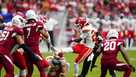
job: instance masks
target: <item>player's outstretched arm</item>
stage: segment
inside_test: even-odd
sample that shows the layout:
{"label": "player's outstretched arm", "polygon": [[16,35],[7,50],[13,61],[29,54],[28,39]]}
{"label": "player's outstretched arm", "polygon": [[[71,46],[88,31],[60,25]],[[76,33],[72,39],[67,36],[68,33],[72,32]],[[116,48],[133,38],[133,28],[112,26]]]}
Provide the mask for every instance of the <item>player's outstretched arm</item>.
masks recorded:
{"label": "player's outstretched arm", "polygon": [[130,65],[130,63],[127,52],[123,46],[121,44],[120,46],[120,50],[122,55],[126,62],[126,63]]}
{"label": "player's outstretched arm", "polygon": [[17,43],[20,45],[19,48],[23,48],[24,52],[28,54],[30,56],[31,60],[35,61],[39,61],[39,59],[33,52],[25,43],[23,38],[24,37],[20,35],[16,35],[15,38]]}
{"label": "player's outstretched arm", "polygon": [[48,32],[49,31],[47,31],[44,29],[40,29],[39,31],[42,35],[44,40],[45,39],[46,40],[49,46],[48,45],[49,49],[51,49],[53,48],[53,45],[51,43],[50,36]]}
{"label": "player's outstretched arm", "polygon": [[129,65],[132,69],[134,73],[135,72],[135,68],[130,64],[130,60],[129,60],[127,52],[123,46],[121,45],[120,44],[120,49],[121,53],[123,56],[127,64],[129,64]]}
{"label": "player's outstretched arm", "polygon": [[48,39],[50,38],[49,35],[48,30],[47,32],[44,28],[42,29],[37,30],[41,33],[45,40],[46,39],[47,41],[51,41]]}
{"label": "player's outstretched arm", "polygon": [[90,71],[92,71],[95,66],[96,61],[98,57],[101,53],[101,46],[100,46],[96,48],[94,48],[94,53],[93,51],[94,55],[91,66]]}

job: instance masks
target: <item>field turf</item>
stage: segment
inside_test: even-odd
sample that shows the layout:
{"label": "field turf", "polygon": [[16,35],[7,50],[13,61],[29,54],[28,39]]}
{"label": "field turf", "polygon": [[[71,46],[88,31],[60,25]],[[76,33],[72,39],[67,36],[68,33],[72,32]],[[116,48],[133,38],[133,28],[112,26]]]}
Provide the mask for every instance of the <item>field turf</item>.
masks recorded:
{"label": "field turf", "polygon": [[[73,68],[74,59],[76,56],[76,54],[69,52],[71,53],[65,53],[65,57],[66,59],[70,64],[70,70],[67,75],[67,77],[73,77],[73,70],[74,66]],[[97,63],[98,67],[94,68],[92,72],[89,71],[88,75],[86,76],[89,77],[99,77],[100,75],[100,56],[97,60],[96,65]],[[128,54],[131,62],[136,69],[136,50],[134,51],[128,51]],[[39,73],[36,67],[35,68],[33,73],[33,77],[39,77]],[[123,77],[123,72],[118,72],[117,70],[116,75],[118,77]],[[4,69],[2,69],[0,77],[5,77],[3,76],[5,73]],[[132,72],[131,76],[129,77],[136,77],[136,72]],[[18,69],[15,65],[15,76],[17,74],[19,70]],[[47,52],[42,55],[46,56],[51,55],[51,53]],[[121,54],[119,54],[118,57],[120,59],[124,61],[124,60]],[[82,64],[81,63],[79,67],[80,69],[79,73],[81,70]],[[110,76],[108,72],[106,77],[110,77]]]}

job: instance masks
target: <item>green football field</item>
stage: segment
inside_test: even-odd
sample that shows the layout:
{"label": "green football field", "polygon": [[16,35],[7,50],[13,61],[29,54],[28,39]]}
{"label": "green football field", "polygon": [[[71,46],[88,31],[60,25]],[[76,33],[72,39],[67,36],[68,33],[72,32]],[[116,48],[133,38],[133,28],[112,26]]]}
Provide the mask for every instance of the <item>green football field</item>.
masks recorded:
{"label": "green football field", "polygon": [[[74,60],[76,56],[76,54],[72,53],[65,53],[65,57],[68,62],[70,63],[70,70],[67,75],[67,77],[73,77],[73,69],[74,67],[73,66]],[[91,73],[89,70],[87,77],[99,77],[100,75],[100,56],[97,60],[96,65],[97,63],[98,67],[93,69],[93,70]],[[136,69],[136,50],[134,51],[128,51],[128,54],[131,62]],[[39,73],[36,67],[35,68],[33,73],[33,77],[39,77]],[[119,72],[117,71],[116,73],[117,77],[123,77],[123,72]],[[5,73],[4,69],[2,69],[0,77],[5,77],[3,76]],[[129,77],[136,77],[136,72],[132,72],[131,76]],[[19,71],[16,67],[15,65],[15,75],[19,73],[17,72]],[[52,54],[48,52],[43,54],[45,55],[43,56],[47,56]],[[119,54],[118,57],[119,59],[124,60],[122,57],[123,56]],[[80,69],[79,73],[80,73],[82,65],[81,63],[79,67]],[[110,77],[109,73],[108,72],[106,77]]]}

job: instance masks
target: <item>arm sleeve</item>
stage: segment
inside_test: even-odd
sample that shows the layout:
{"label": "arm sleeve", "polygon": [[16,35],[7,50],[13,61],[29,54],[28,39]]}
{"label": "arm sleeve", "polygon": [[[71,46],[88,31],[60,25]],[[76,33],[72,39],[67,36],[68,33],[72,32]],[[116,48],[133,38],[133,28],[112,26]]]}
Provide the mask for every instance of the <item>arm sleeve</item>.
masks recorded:
{"label": "arm sleeve", "polygon": [[34,54],[32,50],[25,44],[22,44],[22,46],[21,44],[19,48],[23,48],[23,49],[28,56],[29,54],[29,58],[33,61],[37,61],[35,62],[39,61],[38,57]]}
{"label": "arm sleeve", "polygon": [[19,35],[23,36],[24,34],[24,32],[22,28],[15,27],[13,31],[12,37],[16,37],[14,36]]}
{"label": "arm sleeve", "polygon": [[[37,22],[37,31],[44,29],[44,24],[40,22]],[[45,28],[45,30],[46,30],[46,29]]]}

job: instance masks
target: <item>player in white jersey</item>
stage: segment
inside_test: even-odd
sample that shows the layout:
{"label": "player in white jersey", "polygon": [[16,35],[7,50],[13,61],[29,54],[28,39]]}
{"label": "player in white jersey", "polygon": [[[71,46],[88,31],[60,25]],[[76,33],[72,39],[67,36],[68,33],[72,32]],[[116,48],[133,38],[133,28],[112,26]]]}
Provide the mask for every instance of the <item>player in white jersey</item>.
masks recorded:
{"label": "player in white jersey", "polygon": [[[78,70],[78,64],[82,62],[80,61],[84,61],[86,58],[88,62],[92,60],[93,56],[92,52],[94,47],[97,42],[96,35],[97,30],[96,29],[92,27],[92,25],[88,23],[87,19],[82,17],[78,17],[75,22],[76,31],[79,32],[76,34],[81,34],[78,36],[80,37],[72,41],[77,42],[71,47],[73,48],[73,52],[79,54],[76,59],[75,62],[74,66],[75,70],[74,69],[75,73],[75,75],[76,77],[78,73],[77,68]],[[88,70],[84,72],[83,72],[83,69],[82,71],[84,74],[85,72],[85,76],[87,74]],[[81,41],[82,39],[82,43]],[[86,63],[85,64],[86,66]],[[90,63],[89,64],[90,66]],[[83,66],[84,68],[84,65]]]}

